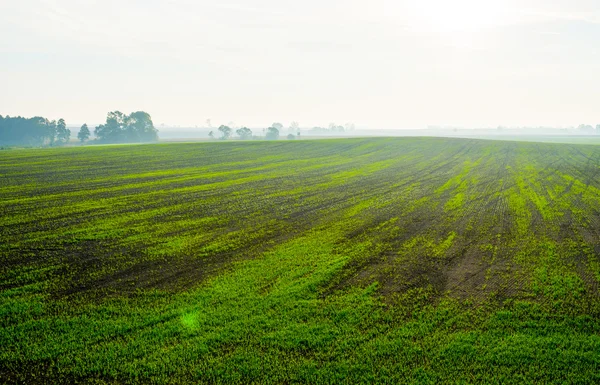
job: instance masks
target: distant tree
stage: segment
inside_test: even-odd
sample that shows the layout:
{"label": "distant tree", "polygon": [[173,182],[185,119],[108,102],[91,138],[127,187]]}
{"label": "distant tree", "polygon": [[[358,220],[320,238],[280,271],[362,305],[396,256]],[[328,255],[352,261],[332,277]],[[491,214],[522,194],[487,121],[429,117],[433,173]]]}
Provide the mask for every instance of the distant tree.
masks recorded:
{"label": "distant tree", "polygon": [[283,124],[279,123],[276,122],[271,125],[271,127],[275,128],[279,131],[283,129],[284,128]]}
{"label": "distant tree", "polygon": [[345,131],[350,132],[350,131],[354,131],[355,129],[355,124],[353,123],[346,123],[345,126]]}
{"label": "distant tree", "polygon": [[329,131],[336,132],[343,132],[345,131],[345,127],[341,125],[337,125],[337,124],[332,122],[332,123],[329,124],[328,129]]}
{"label": "distant tree", "polygon": [[266,134],[265,139],[270,140],[275,140],[279,139],[279,129],[275,127],[269,127],[267,130]]}
{"label": "distant tree", "polygon": [[328,128],[316,126],[312,128],[311,127],[310,131],[316,133],[323,133],[328,131]]}
{"label": "distant tree", "polygon": [[143,111],[132,112],[129,116],[119,111],[114,111],[107,113],[106,124],[95,127],[94,132],[99,141],[104,142],[116,143],[131,142],[149,142],[158,140],[158,131],[154,126],[149,114]]}
{"label": "distant tree", "polygon": [[213,139],[214,139],[214,132],[212,131],[209,132],[209,137]]}
{"label": "distant tree", "polygon": [[59,119],[56,125],[57,141],[62,144],[68,143],[70,139],[71,132],[70,130],[66,128],[66,124],[63,118]]}
{"label": "distant tree", "polygon": [[295,134],[295,133],[299,132],[299,123],[295,121],[293,121],[290,125],[289,129],[289,133]]}
{"label": "distant tree", "polygon": [[107,113],[106,124],[97,126],[94,130],[94,133],[98,141],[103,142],[113,142],[111,143],[126,142],[125,129],[127,125],[127,116],[119,111],[115,111]]}
{"label": "distant tree", "polygon": [[158,130],[155,128],[150,115],[143,111],[137,111],[130,114],[126,119],[126,140],[129,142],[152,142],[158,140]]}
{"label": "distant tree", "polygon": [[596,125],[596,133],[599,134],[600,134],[600,124]]}
{"label": "distant tree", "polygon": [[224,125],[221,125],[218,129],[220,132],[221,130],[221,138],[219,139],[225,140],[230,138],[232,131],[233,130],[229,127]]}
{"label": "distant tree", "polygon": [[46,118],[45,123],[47,128],[48,138],[48,143],[51,147],[54,145],[57,139],[57,122],[54,120],[50,121]]}
{"label": "distant tree", "polygon": [[83,124],[81,127],[79,132],[77,136],[81,143],[82,143],[89,139],[90,135],[90,131],[87,125],[88,124]]}
{"label": "distant tree", "polygon": [[593,126],[589,125],[582,124],[578,126],[578,129],[581,131],[592,131],[594,130]]}
{"label": "distant tree", "polygon": [[245,127],[243,127],[237,130],[236,131],[237,135],[243,140],[252,139],[252,132],[249,128]]}
{"label": "distant tree", "polygon": [[288,134],[287,137],[288,140],[294,140],[296,137],[292,134]]}

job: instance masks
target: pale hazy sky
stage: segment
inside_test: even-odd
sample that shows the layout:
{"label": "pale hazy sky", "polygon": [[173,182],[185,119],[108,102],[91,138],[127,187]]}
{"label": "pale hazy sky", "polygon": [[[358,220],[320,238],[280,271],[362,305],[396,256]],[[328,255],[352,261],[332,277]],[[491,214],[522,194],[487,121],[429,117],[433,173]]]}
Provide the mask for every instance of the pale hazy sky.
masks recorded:
{"label": "pale hazy sky", "polygon": [[216,125],[233,121],[238,125],[259,126],[296,120],[303,126],[353,122],[364,128],[408,128],[435,125],[485,126],[506,125],[568,125],[600,123],[600,0],[343,0],[213,0],[0,0],[0,115],[45,116],[52,119],[63,117],[70,123],[101,123],[109,110],[133,111],[144,110],[151,114],[155,124],[202,125],[208,117]]}

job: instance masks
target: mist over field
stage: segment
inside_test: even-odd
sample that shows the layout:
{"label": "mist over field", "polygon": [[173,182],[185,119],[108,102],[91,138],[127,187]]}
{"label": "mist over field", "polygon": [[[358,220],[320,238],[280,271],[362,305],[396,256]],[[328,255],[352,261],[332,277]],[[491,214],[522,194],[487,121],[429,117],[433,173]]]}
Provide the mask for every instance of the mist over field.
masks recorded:
{"label": "mist over field", "polygon": [[0,4],[0,384],[600,384],[600,108],[600,3],[595,0],[369,0],[261,0],[216,2],[205,0],[24,0]]}

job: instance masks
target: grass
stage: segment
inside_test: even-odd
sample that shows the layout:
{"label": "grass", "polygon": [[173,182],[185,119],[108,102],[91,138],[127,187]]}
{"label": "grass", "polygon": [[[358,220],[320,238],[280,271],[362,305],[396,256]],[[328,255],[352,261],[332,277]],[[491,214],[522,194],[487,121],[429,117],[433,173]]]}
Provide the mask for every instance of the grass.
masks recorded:
{"label": "grass", "polygon": [[593,146],[424,138],[382,138],[281,142],[167,144],[8,151],[0,155],[0,380],[9,383],[594,383],[600,382],[599,218],[600,196],[600,149]]}

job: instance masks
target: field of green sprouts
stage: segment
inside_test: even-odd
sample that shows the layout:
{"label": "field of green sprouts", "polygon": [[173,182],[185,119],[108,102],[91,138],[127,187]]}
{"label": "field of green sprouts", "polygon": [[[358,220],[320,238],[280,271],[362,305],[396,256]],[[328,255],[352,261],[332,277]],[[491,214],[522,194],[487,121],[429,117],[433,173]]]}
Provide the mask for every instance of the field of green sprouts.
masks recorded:
{"label": "field of green sprouts", "polygon": [[0,383],[378,383],[600,383],[600,146],[425,138],[383,138],[275,142],[232,142],[90,147],[0,151]]}

